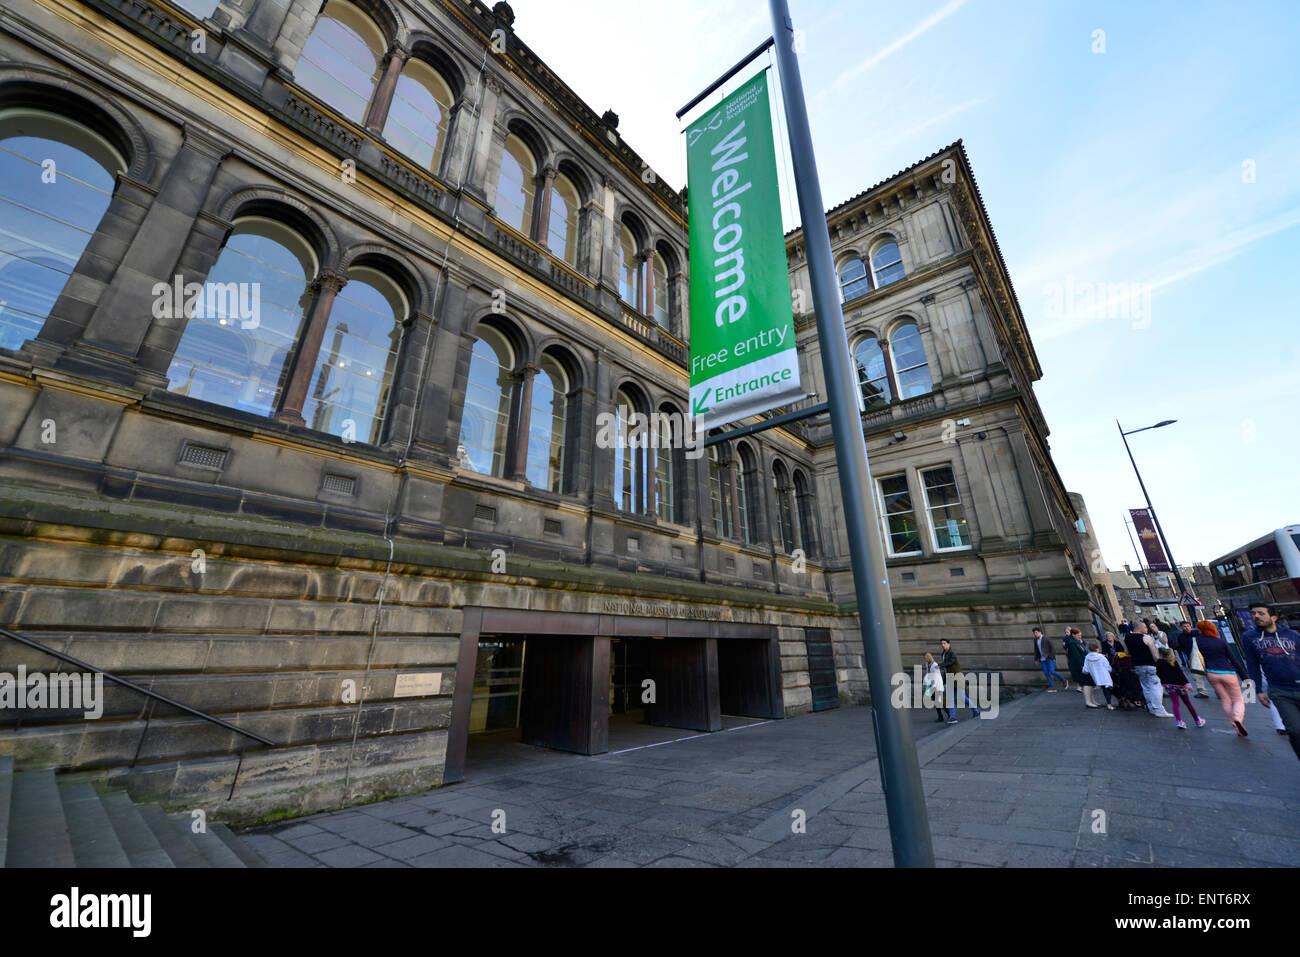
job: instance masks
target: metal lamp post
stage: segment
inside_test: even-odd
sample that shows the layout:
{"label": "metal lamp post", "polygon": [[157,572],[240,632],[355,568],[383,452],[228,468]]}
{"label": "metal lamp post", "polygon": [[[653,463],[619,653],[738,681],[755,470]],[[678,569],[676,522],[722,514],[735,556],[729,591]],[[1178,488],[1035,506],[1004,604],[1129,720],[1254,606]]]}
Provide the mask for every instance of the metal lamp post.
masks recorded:
{"label": "metal lamp post", "polygon": [[[1125,432],[1117,419],[1116,424],[1137,477],[1156,530],[1169,562],[1180,593],[1180,603],[1182,594],[1189,594],[1181,575],[1153,506],[1130,447],[1127,441],[1128,435],[1174,424],[1178,420],[1165,420],[1150,426]],[[1188,614],[1188,610],[1183,609],[1185,614],[1194,622],[1194,614]]]}

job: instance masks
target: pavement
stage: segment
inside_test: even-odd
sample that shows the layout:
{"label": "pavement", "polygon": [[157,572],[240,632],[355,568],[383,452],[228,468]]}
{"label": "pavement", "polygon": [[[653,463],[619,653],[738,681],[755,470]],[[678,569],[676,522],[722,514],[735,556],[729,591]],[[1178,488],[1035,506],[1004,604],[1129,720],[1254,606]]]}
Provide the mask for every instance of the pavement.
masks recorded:
{"label": "pavement", "polygon": [[[775,721],[727,717],[722,732],[706,734],[613,722],[610,753],[589,758],[527,746],[499,734],[472,738],[464,782],[420,794],[244,831],[244,838],[275,867],[672,867],[893,866],[890,839],[868,708],[852,707]],[[1300,761],[1259,704],[1247,705],[1248,739],[1237,738],[1216,699],[1193,699],[1207,726],[1183,730],[1142,712],[1088,710],[1072,688],[1052,695],[1042,690],[1002,705],[996,717],[975,719],[965,710],[958,725],[936,724],[933,711],[911,711],[937,864],[941,866],[1208,867],[1296,866],[1300,861]]]}

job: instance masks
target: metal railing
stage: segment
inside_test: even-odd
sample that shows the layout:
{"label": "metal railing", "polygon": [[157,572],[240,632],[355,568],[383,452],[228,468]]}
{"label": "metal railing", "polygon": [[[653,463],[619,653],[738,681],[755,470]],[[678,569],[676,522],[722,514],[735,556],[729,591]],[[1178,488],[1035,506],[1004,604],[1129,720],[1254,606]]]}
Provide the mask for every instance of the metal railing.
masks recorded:
{"label": "metal railing", "polygon": [[[152,715],[155,702],[159,702],[211,723],[268,747],[276,747],[274,742],[253,732],[238,727],[220,718],[206,713],[71,656],[32,639],[0,628],[0,635],[70,664],[84,671],[100,675],[105,679],[144,696],[149,699],[145,712],[145,725],[132,760],[128,766],[134,767],[139,758]],[[232,799],[246,747],[240,749],[236,768],[227,799]]]}

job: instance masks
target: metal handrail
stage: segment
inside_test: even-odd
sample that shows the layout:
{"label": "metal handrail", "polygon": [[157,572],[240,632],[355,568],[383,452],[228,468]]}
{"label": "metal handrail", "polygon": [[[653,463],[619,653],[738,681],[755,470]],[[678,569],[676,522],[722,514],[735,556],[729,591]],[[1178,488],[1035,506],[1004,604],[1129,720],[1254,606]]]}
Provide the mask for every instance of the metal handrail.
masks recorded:
{"label": "metal handrail", "polygon": [[107,680],[187,713],[254,740],[269,747],[276,747],[273,742],[257,734],[240,728],[212,715],[203,712],[82,661],[34,640],[0,628],[0,635],[31,647],[87,671],[102,675]]}

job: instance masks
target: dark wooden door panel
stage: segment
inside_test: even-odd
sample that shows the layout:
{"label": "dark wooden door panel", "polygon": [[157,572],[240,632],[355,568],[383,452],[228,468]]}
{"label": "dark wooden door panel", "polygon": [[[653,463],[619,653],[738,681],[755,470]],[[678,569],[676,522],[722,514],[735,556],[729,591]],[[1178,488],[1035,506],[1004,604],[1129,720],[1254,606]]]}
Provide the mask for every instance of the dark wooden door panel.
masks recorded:
{"label": "dark wooden door panel", "polygon": [[828,629],[805,628],[805,637],[813,710],[820,711],[839,707],[839,697],[835,664],[830,632]]}

